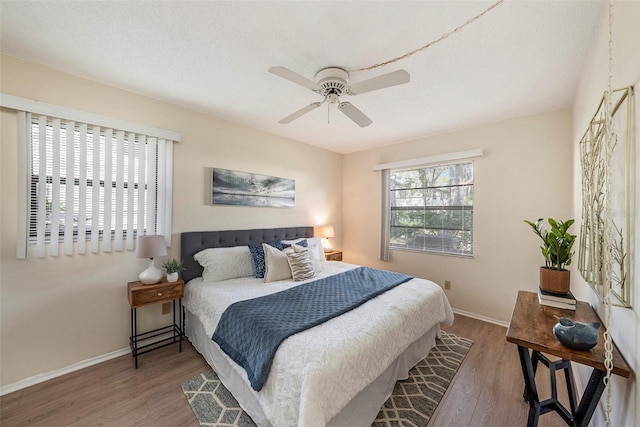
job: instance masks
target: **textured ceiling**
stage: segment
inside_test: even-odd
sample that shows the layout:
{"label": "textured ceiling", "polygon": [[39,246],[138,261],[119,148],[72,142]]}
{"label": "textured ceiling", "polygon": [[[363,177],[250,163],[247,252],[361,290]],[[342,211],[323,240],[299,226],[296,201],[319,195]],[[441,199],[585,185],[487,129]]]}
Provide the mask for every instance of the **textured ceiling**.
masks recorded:
{"label": "textured ceiling", "polygon": [[411,73],[411,83],[340,99],[352,103],[374,120],[371,126],[361,129],[332,106],[328,112],[326,104],[289,124],[281,125],[277,121],[304,106],[323,99],[318,94],[267,72],[274,65],[282,65],[313,80],[318,70],[333,65],[353,70],[391,59],[431,42],[494,3],[482,1],[413,2],[327,1],[194,2],[143,1],[123,2],[25,2],[1,0],[0,5],[0,50],[5,54],[199,111],[230,121],[342,153],[346,153],[570,106],[590,42],[606,6],[605,2],[581,1],[506,1],[473,24],[423,52],[377,70],[352,73],[349,80],[353,83],[402,68]]}

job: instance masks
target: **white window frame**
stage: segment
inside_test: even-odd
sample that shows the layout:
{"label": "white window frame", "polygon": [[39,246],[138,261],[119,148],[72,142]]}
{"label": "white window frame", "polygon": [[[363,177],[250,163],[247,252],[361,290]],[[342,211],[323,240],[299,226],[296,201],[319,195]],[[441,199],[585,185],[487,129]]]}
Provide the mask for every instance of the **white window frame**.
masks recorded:
{"label": "white window frame", "polygon": [[[451,153],[381,164],[374,166],[373,171],[381,171],[381,217],[380,248],[380,259],[386,261],[391,260],[390,251],[395,250],[416,252],[451,256],[474,257],[475,244],[471,254],[440,251],[424,250],[420,249],[392,247],[390,243],[391,237],[391,215],[390,180],[392,171],[396,171],[441,166],[454,163],[472,162],[470,159],[483,156],[483,149],[476,149],[466,151]],[[474,165],[474,188],[475,186],[475,163]],[[472,227],[472,233],[476,233]]]}

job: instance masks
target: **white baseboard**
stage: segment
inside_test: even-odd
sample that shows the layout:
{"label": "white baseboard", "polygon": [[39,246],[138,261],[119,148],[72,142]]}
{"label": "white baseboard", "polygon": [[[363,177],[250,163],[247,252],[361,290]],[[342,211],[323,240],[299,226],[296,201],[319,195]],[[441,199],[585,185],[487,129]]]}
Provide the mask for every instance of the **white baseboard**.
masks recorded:
{"label": "white baseboard", "polygon": [[507,322],[491,318],[480,315],[455,308],[453,308],[453,312],[460,315],[491,323],[501,326],[508,327],[509,322]]}
{"label": "white baseboard", "polygon": [[40,383],[90,366],[94,365],[131,353],[130,347],[126,347],[115,351],[78,362],[63,368],[32,376],[16,382],[4,386],[0,386],[0,396]]}

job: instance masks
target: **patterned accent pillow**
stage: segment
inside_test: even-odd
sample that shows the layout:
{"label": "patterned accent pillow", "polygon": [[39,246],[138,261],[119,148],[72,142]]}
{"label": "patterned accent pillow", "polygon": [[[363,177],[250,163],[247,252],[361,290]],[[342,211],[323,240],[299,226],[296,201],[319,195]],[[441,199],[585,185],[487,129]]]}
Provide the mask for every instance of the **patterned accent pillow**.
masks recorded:
{"label": "patterned accent pillow", "polygon": [[308,243],[307,239],[298,239],[294,240],[285,240],[281,241],[282,244],[285,249],[292,246],[293,245],[298,245],[304,247],[308,247]]}
{"label": "patterned accent pillow", "polygon": [[310,279],[315,276],[314,268],[311,260],[308,251],[301,252],[297,252],[289,253],[286,255],[292,275],[294,281],[300,281]]}
{"label": "patterned accent pillow", "polygon": [[[255,271],[255,278],[264,278],[265,272],[265,255],[262,243],[258,244],[248,245],[252,258]],[[284,249],[281,241],[273,241],[267,243],[267,244],[280,250]]]}
{"label": "patterned accent pillow", "polygon": [[[309,257],[312,263],[315,274],[319,273],[323,270],[322,266],[322,262],[318,254],[318,249],[316,248],[316,244],[313,244],[306,248],[297,245],[293,245],[294,251],[298,253],[304,252],[308,252]],[[322,252],[323,250],[321,247],[320,249]]]}

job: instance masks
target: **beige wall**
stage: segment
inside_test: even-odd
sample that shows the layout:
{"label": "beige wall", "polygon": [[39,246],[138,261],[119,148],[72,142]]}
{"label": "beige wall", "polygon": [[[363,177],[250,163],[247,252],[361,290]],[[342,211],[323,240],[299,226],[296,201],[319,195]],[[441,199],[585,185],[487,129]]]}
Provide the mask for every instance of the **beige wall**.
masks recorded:
{"label": "beige wall", "polygon": [[[174,147],[173,244],[169,256],[179,256],[179,233],[186,231],[333,224],[336,229],[335,247],[341,247],[342,217],[342,155],[220,120],[168,104],[7,57],[2,57],[0,92],[179,132],[183,140]],[[135,279],[147,264],[130,252],[62,256],[55,258],[17,260],[15,254],[17,208],[17,170],[16,114],[3,108],[1,112],[0,257],[0,335],[1,385],[5,386],[34,375],[60,369],[81,361],[125,348],[128,344],[129,322],[126,283]],[[219,167],[291,178],[296,180],[296,208],[281,209],[211,206],[205,204],[208,167]],[[168,322],[169,316],[161,316],[159,305],[139,310],[143,328]]]}
{"label": "beige wall", "polygon": [[[452,281],[452,289],[445,292],[454,308],[504,322],[509,320],[518,289],[537,290],[538,268],[543,262],[537,238],[522,220],[543,217],[566,219],[571,216],[572,182],[571,112],[564,110],[499,123],[347,155],[344,159],[344,252],[346,261],[396,270],[432,280],[442,286],[445,280]],[[482,148],[485,156],[475,159],[474,216],[474,236],[475,254],[474,259],[392,250],[390,262],[378,261],[380,204],[380,175],[371,168],[377,164],[466,150]]]}
{"label": "beige wall", "polygon": [[[632,215],[634,224],[632,228],[633,244],[630,257],[632,271],[631,278],[634,287],[632,294],[633,309],[614,308],[611,335],[635,375],[629,380],[614,376],[612,381],[613,403],[611,426],[630,427],[640,425],[640,394],[637,383],[637,377],[640,366],[640,283],[638,279],[640,272],[640,208],[640,185],[638,185],[640,174],[640,106],[638,101],[640,88],[640,32],[637,27],[640,20],[640,2],[616,1],[614,9],[614,62],[612,86],[614,89],[628,86],[635,86],[633,128],[632,132],[634,144],[633,160],[636,173],[635,183],[632,187],[635,191],[635,202],[632,206]],[[608,74],[608,14],[602,20],[597,35],[591,49],[589,58],[579,82],[573,108],[574,188],[574,196],[573,215],[578,219],[581,215],[581,205],[580,156],[578,144],[585,132],[589,122],[595,113],[604,92],[607,88]],[[597,309],[601,317],[605,318],[602,304],[577,271],[573,271],[572,287],[579,299],[587,300]],[[602,407],[594,415],[594,425],[604,425]],[[585,368],[580,371],[581,382],[586,383],[590,372]]]}

